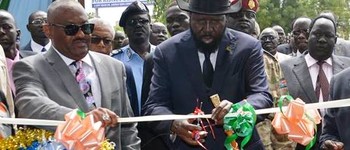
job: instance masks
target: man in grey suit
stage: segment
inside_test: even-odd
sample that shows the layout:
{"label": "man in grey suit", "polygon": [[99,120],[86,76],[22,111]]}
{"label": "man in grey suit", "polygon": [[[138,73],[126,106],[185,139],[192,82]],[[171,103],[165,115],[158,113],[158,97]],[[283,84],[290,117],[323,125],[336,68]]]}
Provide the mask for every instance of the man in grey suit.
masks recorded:
{"label": "man in grey suit", "polygon": [[[106,137],[116,143],[117,149],[130,150],[140,148],[140,141],[137,135],[136,123],[124,124],[118,124],[118,117],[129,117],[133,116],[126,91],[126,81],[125,69],[122,63],[106,55],[93,52],[88,50],[88,46],[90,42],[94,25],[87,22],[88,18],[82,6],[77,1],[63,0],[52,2],[48,9],[48,23],[44,25],[44,32],[52,41],[52,46],[46,53],[26,58],[15,64],[13,73],[17,92],[15,104],[18,109],[18,116],[22,118],[44,119],[55,120],[63,120],[65,114],[77,108],[81,109],[85,112],[94,116],[95,121],[101,121],[106,128]],[[54,128],[38,126],[38,127],[54,131]],[[79,76],[85,79],[79,81]]]}
{"label": "man in grey suit", "polygon": [[[334,21],[328,17],[324,16],[320,16],[315,18],[310,25],[310,33],[308,33],[308,54],[303,55],[281,62],[281,68],[285,76],[287,82],[287,86],[291,96],[295,98],[300,97],[305,103],[315,103],[325,101],[327,101],[329,96],[329,82],[332,76],[333,75],[350,66],[350,59],[345,57],[333,55],[333,50],[337,39],[336,34],[336,27]],[[319,130],[322,125],[318,125]],[[318,147],[317,144],[314,148]]]}

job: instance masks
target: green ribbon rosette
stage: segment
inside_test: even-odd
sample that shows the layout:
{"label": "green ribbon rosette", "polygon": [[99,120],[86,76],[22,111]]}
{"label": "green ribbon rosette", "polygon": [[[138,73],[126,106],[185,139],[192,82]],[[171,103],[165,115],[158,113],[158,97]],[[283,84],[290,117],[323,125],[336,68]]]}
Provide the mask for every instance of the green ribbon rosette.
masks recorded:
{"label": "green ribbon rosette", "polygon": [[252,134],[256,121],[256,115],[255,110],[252,105],[246,102],[246,103],[242,105],[238,103],[232,105],[230,110],[228,114],[224,117],[224,129],[228,136],[227,137],[225,141],[225,146],[227,150],[233,150],[236,144],[237,144],[235,140],[239,137],[240,137],[244,138],[240,144],[240,149],[244,150],[243,149],[243,147],[250,141]]}

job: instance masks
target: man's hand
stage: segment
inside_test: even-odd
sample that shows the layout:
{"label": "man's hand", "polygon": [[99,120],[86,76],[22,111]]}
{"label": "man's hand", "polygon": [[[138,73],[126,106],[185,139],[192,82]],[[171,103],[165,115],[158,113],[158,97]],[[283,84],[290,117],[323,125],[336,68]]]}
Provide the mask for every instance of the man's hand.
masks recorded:
{"label": "man's hand", "polygon": [[344,150],[344,144],[341,142],[336,141],[326,140],[321,147],[321,149],[326,150]]}
{"label": "man's hand", "polygon": [[219,106],[213,109],[212,112],[212,117],[211,117],[215,122],[218,125],[222,125],[223,123],[224,116],[228,113],[231,108],[232,104],[232,102],[226,100],[222,100],[224,101],[220,102]]}
{"label": "man's hand", "polygon": [[199,145],[196,140],[192,132],[193,131],[199,131],[199,137],[198,141],[202,143],[206,141],[203,139],[207,136],[207,132],[205,131],[200,131],[203,129],[198,125],[191,124],[194,120],[195,119],[190,119],[188,120],[174,120],[171,127],[171,131],[175,133],[178,136],[184,141],[188,144],[193,145]]}
{"label": "man's hand", "polygon": [[101,121],[102,123],[102,127],[110,126],[113,127],[117,126],[118,122],[118,120],[119,116],[118,116],[112,111],[106,108],[103,108],[99,107],[87,113],[87,115],[93,115],[95,121]]}

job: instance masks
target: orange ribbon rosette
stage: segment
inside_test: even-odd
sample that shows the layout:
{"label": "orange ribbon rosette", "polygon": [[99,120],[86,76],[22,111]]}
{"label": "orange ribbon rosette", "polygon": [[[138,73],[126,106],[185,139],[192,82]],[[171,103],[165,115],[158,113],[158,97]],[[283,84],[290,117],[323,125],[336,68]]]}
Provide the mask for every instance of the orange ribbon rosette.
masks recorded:
{"label": "orange ribbon rosette", "polygon": [[77,109],[65,115],[65,123],[58,126],[55,133],[55,139],[63,144],[66,148],[70,150],[74,149],[79,150],[87,149],[92,150],[97,150],[101,148],[101,145],[104,140],[105,135],[104,134],[104,128],[101,128],[102,124],[101,122],[94,122],[93,116],[91,115],[85,116],[85,113]]}
{"label": "orange ribbon rosette", "polygon": [[[279,101],[279,107],[280,105],[281,112],[275,114],[275,116],[272,122],[272,125],[278,134],[288,134],[288,138],[292,141],[296,142],[305,146],[309,144],[313,145],[316,124],[319,124],[321,121],[321,117],[317,110],[311,109],[313,110],[305,110],[305,102],[298,98],[295,101],[291,96],[287,95],[281,97]],[[284,114],[282,111],[282,104],[285,98],[290,102]]]}

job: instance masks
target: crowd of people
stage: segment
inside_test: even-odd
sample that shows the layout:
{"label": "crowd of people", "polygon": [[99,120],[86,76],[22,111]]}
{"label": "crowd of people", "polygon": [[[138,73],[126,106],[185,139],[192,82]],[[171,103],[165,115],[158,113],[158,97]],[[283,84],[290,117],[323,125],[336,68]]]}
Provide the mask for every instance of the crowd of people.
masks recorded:
{"label": "crowd of people", "polygon": [[[138,0],[130,4],[122,14],[118,24],[124,31],[118,31],[103,18],[89,18],[82,5],[74,0],[56,0],[49,6],[47,12],[41,11],[33,12],[28,19],[27,29],[32,38],[24,47],[19,47],[19,38],[21,31],[17,29],[14,17],[6,10],[0,10],[0,99],[0,116],[7,118],[23,118],[57,120],[64,120],[64,115],[77,108],[94,117],[94,121],[101,121],[106,130],[106,138],[115,143],[118,149],[127,150],[137,149],[150,150],[156,149],[163,150],[170,149],[187,150],[207,148],[223,150],[226,136],[223,127],[223,120],[233,104],[249,103],[256,109],[276,107],[278,99],[283,95],[290,95],[295,98],[300,98],[306,103],[314,103],[349,98],[349,88],[350,42],[337,36],[337,16],[330,11],[324,11],[314,18],[301,16],[291,21],[292,29],[290,38],[281,26],[274,24],[261,30],[256,18],[259,8],[259,0],[239,0],[235,1],[223,0],[176,0],[165,9],[166,23],[153,22],[147,6]],[[316,144],[310,149],[327,149],[331,150],[350,149],[350,131],[347,126],[349,107],[318,110],[322,117],[322,123],[317,126]],[[271,124],[274,114],[259,115],[251,138],[243,148],[249,150],[282,150],[305,149],[305,145],[298,144],[288,139],[288,135],[277,134]],[[204,124],[196,119],[175,120],[140,123],[118,123],[118,117],[179,114],[192,114],[197,107],[206,114],[211,114],[211,119]],[[15,133],[15,127],[8,124],[0,124],[0,141]],[[213,103],[209,98],[216,93],[222,100],[218,103]],[[31,127],[55,131],[55,127],[41,126]],[[236,142],[240,143],[244,138],[238,138]],[[213,130],[208,130],[209,125]]]}

